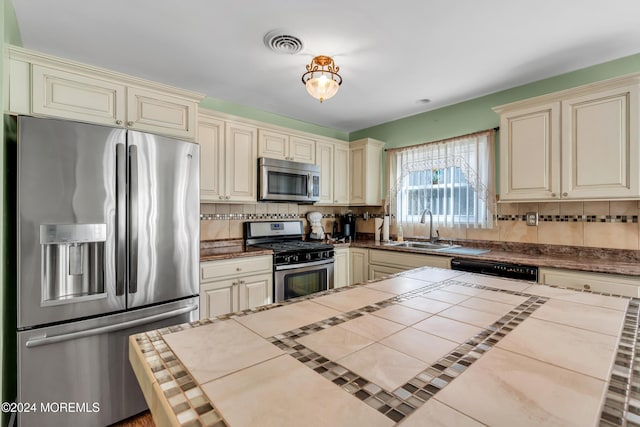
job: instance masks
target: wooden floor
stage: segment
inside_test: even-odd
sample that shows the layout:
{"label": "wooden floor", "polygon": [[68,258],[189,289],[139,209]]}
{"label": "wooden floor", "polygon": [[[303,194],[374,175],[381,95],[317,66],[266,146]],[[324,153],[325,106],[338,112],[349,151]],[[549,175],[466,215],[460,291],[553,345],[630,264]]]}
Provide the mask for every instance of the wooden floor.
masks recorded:
{"label": "wooden floor", "polygon": [[112,425],[112,427],[156,427],[156,426],[149,411],[145,411],[145,412],[129,418],[118,423]]}

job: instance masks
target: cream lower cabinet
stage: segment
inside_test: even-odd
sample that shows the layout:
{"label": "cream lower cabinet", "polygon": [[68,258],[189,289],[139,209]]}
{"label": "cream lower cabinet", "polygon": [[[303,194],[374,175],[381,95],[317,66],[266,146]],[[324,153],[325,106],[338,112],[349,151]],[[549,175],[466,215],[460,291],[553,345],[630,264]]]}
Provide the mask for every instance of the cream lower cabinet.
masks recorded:
{"label": "cream lower cabinet", "polygon": [[369,250],[367,249],[352,247],[349,254],[350,268],[350,283],[353,284],[366,282],[369,278],[369,264],[368,260],[369,256]]}
{"label": "cream lower cabinet", "polygon": [[539,283],[543,284],[575,289],[633,297],[640,297],[640,277],[601,273],[588,272],[569,270],[550,268],[539,268]]}
{"label": "cream lower cabinet", "polygon": [[320,166],[320,201],[316,204],[333,205],[349,205],[349,149],[347,143],[342,144],[324,141],[316,141],[316,164]]}
{"label": "cream lower cabinet", "polygon": [[200,304],[200,318],[208,318],[242,310],[254,308],[263,305],[270,304],[273,300],[272,256],[267,256],[248,257],[229,260],[206,261],[201,263]]}
{"label": "cream lower cabinet", "polygon": [[349,285],[350,283],[350,269],[349,256],[350,248],[334,248],[334,288],[337,288]]}
{"label": "cream lower cabinet", "polygon": [[369,250],[369,280],[381,278],[386,276],[415,268],[427,266],[449,269],[451,268],[451,257],[424,254],[417,254],[405,252],[381,250]]}
{"label": "cream lower cabinet", "polygon": [[630,198],[640,198],[640,74],[605,81],[494,108],[500,115],[500,200],[505,201],[546,200],[576,200]]}
{"label": "cream lower cabinet", "polygon": [[221,202],[225,203],[240,202],[245,203],[257,201],[257,128],[242,124],[220,120],[205,111],[201,110],[198,121],[198,134],[197,141],[200,145],[201,202]]}

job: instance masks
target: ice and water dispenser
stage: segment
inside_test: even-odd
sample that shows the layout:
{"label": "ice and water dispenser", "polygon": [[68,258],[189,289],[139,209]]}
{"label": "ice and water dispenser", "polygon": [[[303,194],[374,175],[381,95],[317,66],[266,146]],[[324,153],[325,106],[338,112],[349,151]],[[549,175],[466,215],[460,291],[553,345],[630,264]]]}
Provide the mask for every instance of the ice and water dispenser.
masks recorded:
{"label": "ice and water dispenser", "polygon": [[106,231],[106,224],[44,224],[40,226],[42,290],[42,305],[50,305],[76,301],[80,298],[85,299],[99,296],[104,293],[104,275]]}

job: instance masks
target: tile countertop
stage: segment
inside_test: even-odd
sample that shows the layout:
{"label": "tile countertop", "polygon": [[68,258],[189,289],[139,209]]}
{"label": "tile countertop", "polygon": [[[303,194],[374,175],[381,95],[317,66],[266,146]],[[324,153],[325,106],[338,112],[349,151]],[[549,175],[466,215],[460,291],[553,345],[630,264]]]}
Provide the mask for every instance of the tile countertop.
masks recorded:
{"label": "tile countertop", "polygon": [[238,313],[130,336],[130,360],[157,425],[185,426],[393,426],[501,425],[534,426],[640,425],[640,346],[638,339],[639,299],[601,295],[442,269],[424,267],[386,278]]}

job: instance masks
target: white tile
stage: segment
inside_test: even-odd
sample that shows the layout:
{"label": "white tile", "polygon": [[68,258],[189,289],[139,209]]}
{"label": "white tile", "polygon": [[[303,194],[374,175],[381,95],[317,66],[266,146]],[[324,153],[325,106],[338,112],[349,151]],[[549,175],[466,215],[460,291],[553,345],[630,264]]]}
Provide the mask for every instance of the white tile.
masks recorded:
{"label": "white tile", "polygon": [[338,326],[334,326],[298,339],[298,342],[330,360],[335,360],[352,353],[373,343],[374,341],[368,338]]}
{"label": "white tile", "polygon": [[483,356],[461,375],[436,395],[438,400],[466,415],[488,425],[499,426],[537,427],[542,426],[595,426],[599,418],[601,403],[606,387],[606,382],[494,347]]}
{"label": "white tile", "polygon": [[417,329],[458,343],[462,343],[468,340],[484,330],[483,328],[436,315],[415,324],[413,327]]}
{"label": "white tile", "polygon": [[613,336],[532,318],[528,318],[499,342],[497,346],[538,360],[604,380],[608,380],[617,348],[618,338]]}
{"label": "white tile", "polygon": [[394,390],[401,385],[405,383],[427,367],[428,364],[420,360],[383,345],[376,343],[343,358],[336,360],[337,363],[388,390]]}
{"label": "white tile", "polygon": [[292,427],[325,425],[340,427],[363,426],[393,426],[394,422],[307,367],[287,355],[251,367],[207,384],[203,386],[204,392],[220,411],[232,427]]}
{"label": "white tile", "polygon": [[380,291],[392,293],[397,295],[412,291],[430,285],[424,281],[400,276],[395,277],[372,283],[365,285],[367,288],[380,290]]}
{"label": "white tile", "polygon": [[281,350],[245,327],[232,320],[227,320],[162,336],[174,353],[189,370],[194,379],[200,384],[283,354]]}
{"label": "white tile", "polygon": [[530,316],[540,319],[606,334],[618,337],[624,321],[624,312],[589,305],[554,299],[550,299]]}
{"label": "white tile", "polygon": [[408,327],[380,341],[381,344],[425,362],[429,364],[433,364],[439,359],[445,356],[459,345],[458,343],[432,335],[410,327]]}
{"label": "white tile", "polygon": [[362,286],[351,289],[312,299],[314,303],[321,304],[330,308],[343,312],[347,312],[364,307],[368,305],[392,298],[396,295],[395,294],[381,291]]}
{"label": "white tile", "polygon": [[415,411],[400,424],[403,427],[458,427],[482,427],[482,424],[451,408],[438,401],[433,397]]}
{"label": "white tile", "polygon": [[315,322],[333,317],[340,314],[340,312],[310,301],[302,301],[300,302],[252,314],[235,319],[240,323],[264,337],[270,337],[277,334],[298,328]]}

